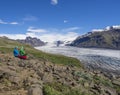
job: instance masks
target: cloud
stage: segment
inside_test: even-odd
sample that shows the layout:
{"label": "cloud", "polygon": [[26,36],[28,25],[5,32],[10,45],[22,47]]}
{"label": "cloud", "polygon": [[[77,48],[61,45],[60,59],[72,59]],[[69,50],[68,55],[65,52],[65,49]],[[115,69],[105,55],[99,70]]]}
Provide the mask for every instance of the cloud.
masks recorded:
{"label": "cloud", "polygon": [[17,22],[12,22],[9,24],[16,25],[20,23]]}
{"label": "cloud", "polygon": [[64,19],[64,23],[67,23],[69,21],[65,20]]}
{"label": "cloud", "polygon": [[51,4],[53,5],[57,5],[58,4],[58,0],[51,0]]}
{"label": "cloud", "polygon": [[72,32],[68,32],[63,34],[59,33],[54,33],[44,34],[40,36],[40,39],[47,42],[53,42],[58,40],[67,41],[72,41],[77,38],[75,37],[78,37],[78,33]]}
{"label": "cloud", "polygon": [[79,34],[75,32],[79,29],[81,28],[77,27],[72,27],[64,29],[39,29],[41,28],[37,29],[33,27],[29,27],[27,30],[26,36],[36,37],[46,42],[52,42],[58,40],[73,41],[75,39],[77,39],[75,38],[79,36]]}
{"label": "cloud", "polygon": [[8,24],[8,23],[3,21],[3,20],[0,19],[0,24]]}
{"label": "cloud", "polygon": [[81,28],[79,27],[72,27],[64,29],[61,31],[70,31],[70,32],[79,30]]}
{"label": "cloud", "polygon": [[30,27],[26,30],[29,32],[39,32],[37,33],[43,32],[47,32],[47,30],[43,29],[36,28],[32,27]]}
{"label": "cloud", "polygon": [[20,23],[17,22],[6,22],[1,19],[0,20],[0,24],[4,24],[15,25]]}
{"label": "cloud", "polygon": [[22,19],[25,21],[37,21],[38,19],[38,18],[34,16],[29,15],[24,18]]}
{"label": "cloud", "polygon": [[15,39],[15,40],[19,38],[21,39],[25,39],[26,38],[26,34],[0,34],[0,36],[5,36],[11,39]]}
{"label": "cloud", "polygon": [[[59,29],[61,30],[57,29],[40,29],[42,28],[37,29],[33,27],[30,27],[26,30],[28,31],[24,34],[0,34],[0,36],[5,36],[12,39],[19,39],[17,38],[22,39],[24,39],[29,36],[34,37],[36,37],[42,40],[42,41],[49,42],[53,42],[58,40],[67,41],[72,41],[78,37],[79,35],[76,31],[77,28],[78,30],[78,27],[73,27],[66,29]],[[69,30],[71,31],[68,31]]]}

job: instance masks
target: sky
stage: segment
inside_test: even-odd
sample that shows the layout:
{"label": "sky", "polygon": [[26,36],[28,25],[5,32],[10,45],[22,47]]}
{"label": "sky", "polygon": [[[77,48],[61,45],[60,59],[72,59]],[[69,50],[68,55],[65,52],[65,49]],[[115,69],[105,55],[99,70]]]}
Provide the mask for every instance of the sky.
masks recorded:
{"label": "sky", "polygon": [[6,36],[12,39],[25,39],[27,36],[36,37],[42,40],[42,41],[51,42],[58,40],[73,40],[77,37],[91,31],[92,30],[98,29],[102,29],[108,26],[119,25],[120,25],[120,0],[0,0],[0,36]]}

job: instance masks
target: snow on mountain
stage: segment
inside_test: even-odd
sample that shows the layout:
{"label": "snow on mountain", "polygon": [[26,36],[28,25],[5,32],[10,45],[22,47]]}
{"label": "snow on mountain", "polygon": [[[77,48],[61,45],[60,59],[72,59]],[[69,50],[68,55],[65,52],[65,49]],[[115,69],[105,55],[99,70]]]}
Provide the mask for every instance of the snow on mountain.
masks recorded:
{"label": "snow on mountain", "polygon": [[94,29],[93,28],[92,33],[97,32],[103,32],[105,30],[103,29]]}
{"label": "snow on mountain", "polygon": [[112,26],[107,26],[106,28],[102,29],[94,29],[93,28],[92,33],[96,32],[100,32],[107,31],[114,29],[120,29],[120,25],[114,25]]}

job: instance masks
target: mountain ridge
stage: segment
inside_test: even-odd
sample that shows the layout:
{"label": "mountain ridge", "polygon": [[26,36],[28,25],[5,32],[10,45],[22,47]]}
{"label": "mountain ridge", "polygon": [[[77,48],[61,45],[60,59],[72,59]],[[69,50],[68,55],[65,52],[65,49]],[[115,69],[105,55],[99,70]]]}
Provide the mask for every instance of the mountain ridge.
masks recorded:
{"label": "mountain ridge", "polygon": [[90,32],[87,33],[87,34],[77,37],[76,40],[73,41],[72,44],[69,45],[78,47],[91,48],[101,48],[116,49],[120,49],[120,28],[118,27],[116,28],[115,26],[115,28],[111,26],[111,27],[108,28],[103,30],[98,30],[97,32],[97,30]]}
{"label": "mountain ridge", "polygon": [[18,42],[28,44],[34,47],[38,46],[42,46],[45,45],[45,42],[44,42],[39,39],[35,37],[33,38],[29,36],[30,37],[26,37],[26,39],[22,40],[17,39],[19,40],[17,40]]}

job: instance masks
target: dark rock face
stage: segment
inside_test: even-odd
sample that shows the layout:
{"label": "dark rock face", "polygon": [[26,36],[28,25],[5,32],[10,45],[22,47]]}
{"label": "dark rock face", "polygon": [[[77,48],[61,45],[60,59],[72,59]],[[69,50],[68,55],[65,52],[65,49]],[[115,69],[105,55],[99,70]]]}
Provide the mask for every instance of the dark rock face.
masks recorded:
{"label": "dark rock face", "polygon": [[58,48],[60,45],[61,44],[65,43],[64,42],[59,40],[55,42],[55,43]]}
{"label": "dark rock face", "polygon": [[45,45],[45,43],[39,39],[30,37],[26,37],[26,39],[24,40],[16,40],[19,41],[21,43],[25,43],[35,47],[36,46],[41,46]]}
{"label": "dark rock face", "polygon": [[107,30],[105,30],[101,32],[90,32],[86,35],[78,37],[77,39],[72,42],[73,43],[69,45],[74,46],[80,47],[93,48],[103,48],[116,49],[120,49],[120,29],[116,29],[110,28],[110,29],[106,31]]}

